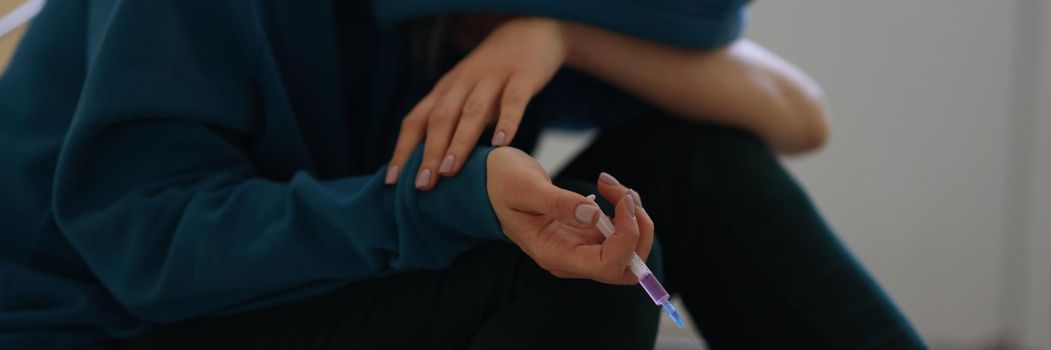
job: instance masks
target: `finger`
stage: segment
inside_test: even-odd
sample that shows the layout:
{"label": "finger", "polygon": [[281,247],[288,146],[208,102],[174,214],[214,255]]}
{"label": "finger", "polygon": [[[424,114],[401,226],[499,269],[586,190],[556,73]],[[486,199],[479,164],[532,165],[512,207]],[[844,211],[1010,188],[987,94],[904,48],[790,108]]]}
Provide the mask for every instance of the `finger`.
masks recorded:
{"label": "finger", "polygon": [[[602,243],[568,247],[563,251],[553,252],[537,262],[544,269],[551,272],[557,277],[563,278],[588,279],[611,284],[628,284],[616,282],[623,282],[617,272],[612,270],[604,272],[601,260]],[[541,260],[547,260],[546,264]]]}
{"label": "finger", "polygon": [[617,203],[616,216],[614,220],[615,232],[600,245],[585,245],[577,246],[574,252],[562,259],[568,266],[563,270],[587,276],[592,279],[608,283],[624,282],[631,284],[625,279],[624,274],[639,240],[639,230],[634,218],[630,214],[630,198],[626,197]]}
{"label": "finger", "polygon": [[444,159],[448,145],[459,119],[464,100],[473,84],[468,85],[460,85],[449,89],[436,104],[427,118],[428,122],[424,144],[424,151],[421,165],[418,171],[415,184],[418,189],[429,190],[435,186],[437,181],[437,174],[443,161],[447,164],[456,160],[454,159]]}
{"label": "finger", "polygon": [[396,145],[395,151],[389,164],[385,179],[385,184],[392,185],[396,183],[400,175],[400,170],[404,168],[404,163],[411,155],[426,133],[427,123],[427,118],[434,106],[445,93],[455,80],[458,70],[454,69],[442,77],[428,95],[421,99],[417,104],[403,120]]}
{"label": "finger", "polygon": [[[603,172],[599,174],[599,176],[597,184],[599,192],[605,199],[611,203],[615,203],[626,195],[630,193],[630,189],[619,182],[615,177],[608,173]],[[639,202],[635,202],[635,204],[639,204]]]}
{"label": "finger", "polygon": [[444,75],[442,77],[434,86],[429,94],[437,97],[444,96],[450,89],[454,87],[456,82],[459,80],[458,77],[462,69],[460,68],[462,63],[458,64],[451,70]]}
{"label": "finger", "polygon": [[428,95],[419,102],[402,121],[397,143],[385,177],[385,184],[390,185],[395,184],[403,167],[405,162],[422,139],[425,134],[427,123],[426,116],[434,106],[436,99],[433,95]]}
{"label": "finger", "polygon": [[[652,220],[647,212],[643,208],[636,205],[635,209],[636,211],[637,223],[639,227],[640,238],[635,250],[643,261],[647,261],[654,241],[654,225]],[[638,204],[637,194],[632,194],[632,199]]]}
{"label": "finger", "polygon": [[593,201],[577,193],[560,188],[551,183],[538,181],[536,185],[524,191],[522,195],[511,201],[512,208],[523,211],[539,213],[558,221],[571,226],[584,229],[592,229],[597,221],[601,210]]}
{"label": "finger", "polygon": [[577,246],[574,250],[561,254],[556,258],[561,260],[559,268],[555,269],[568,278],[584,278],[610,284],[625,285],[631,285],[639,282],[627,266],[631,259],[608,259],[603,256],[604,244],[599,244]]}
{"label": "finger", "polygon": [[492,117],[494,106],[500,92],[501,80],[493,78],[480,81],[463,104],[462,115],[448,149],[446,158],[453,160],[447,167],[445,163],[440,165],[439,174],[446,176],[452,176],[458,173],[466,159],[477,143],[478,139]]}
{"label": "finger", "polygon": [[642,207],[642,199],[637,191],[627,187],[622,184],[608,172],[601,172],[598,178],[598,188],[603,197],[608,200],[620,198],[624,195],[631,195],[636,208],[636,214],[638,218],[640,238],[639,239],[639,244],[636,248],[640,258],[644,261],[650,256],[650,249],[653,248],[654,238],[654,224],[650,216]]}
{"label": "finger", "polygon": [[502,146],[510,144],[517,130],[529,100],[532,98],[536,91],[536,84],[524,74],[512,74],[503,90],[500,106],[500,113],[492,141],[493,146]]}
{"label": "finger", "polygon": [[635,212],[640,229],[640,239],[636,251],[644,261],[647,259],[653,242],[653,224],[652,220],[648,214],[642,207],[641,197],[638,192],[623,185],[616,178],[610,174],[603,172],[599,175],[598,187],[600,192],[603,196],[612,202],[612,198],[620,198],[627,195],[631,197],[635,208]]}
{"label": "finger", "polygon": [[615,228],[614,234],[607,238],[604,244],[604,254],[610,254],[609,258],[616,262],[620,259],[624,259],[624,264],[618,267],[623,267],[627,266],[639,243],[641,236],[637,218],[635,205],[630,195],[624,195],[616,206],[616,214],[612,220]]}
{"label": "finger", "polygon": [[597,227],[593,227],[589,229],[585,229],[580,233],[580,237],[584,244],[600,244],[604,242],[606,238],[598,229]]}
{"label": "finger", "polygon": [[639,283],[639,279],[629,268],[625,268],[622,272],[620,277],[616,280],[610,282],[610,284],[627,285],[633,285]]}

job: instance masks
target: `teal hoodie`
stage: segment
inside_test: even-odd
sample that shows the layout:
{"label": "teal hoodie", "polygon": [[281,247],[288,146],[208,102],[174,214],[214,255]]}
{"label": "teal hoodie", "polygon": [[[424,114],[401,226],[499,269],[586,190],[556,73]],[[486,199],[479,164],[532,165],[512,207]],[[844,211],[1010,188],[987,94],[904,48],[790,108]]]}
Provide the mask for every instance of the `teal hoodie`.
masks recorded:
{"label": "teal hoodie", "polygon": [[[382,180],[401,116],[427,87],[406,78],[408,65],[398,24],[415,17],[462,11],[495,11],[543,15],[575,20],[676,45],[711,48],[731,40],[740,32],[742,1],[622,0],[559,1],[431,0],[320,1],[51,0],[31,26],[0,85],[0,348],[37,348],[104,347],[110,339],[135,336],[154,325],[207,316],[236,313],[326,293],[347,284],[409,270],[444,268],[460,253],[485,241],[505,239],[489,203],[486,186],[486,148],[476,148],[461,173],[428,192],[415,191],[410,180],[386,187]],[[402,172],[415,174],[420,151]]]}

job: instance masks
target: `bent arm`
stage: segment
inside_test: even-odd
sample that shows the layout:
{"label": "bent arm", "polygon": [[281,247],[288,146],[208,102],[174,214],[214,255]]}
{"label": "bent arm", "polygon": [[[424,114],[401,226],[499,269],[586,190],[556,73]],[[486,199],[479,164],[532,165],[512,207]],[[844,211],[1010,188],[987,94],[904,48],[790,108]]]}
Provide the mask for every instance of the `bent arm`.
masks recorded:
{"label": "bent arm", "polygon": [[808,151],[821,146],[827,138],[826,115],[822,91],[816,82],[795,66],[753,42],[741,39],[717,50],[681,48],[635,38],[584,25],[565,23],[568,49],[567,64],[596,76],[684,118],[736,126],[755,132],[779,152],[792,153]]}
{"label": "bent arm", "polygon": [[[476,16],[497,13],[554,18],[565,24],[571,45],[568,64],[596,76],[675,114],[688,118],[744,128],[755,132],[776,150],[787,153],[801,152],[822,146],[827,137],[824,103],[820,87],[802,71],[774,54],[747,40],[737,40],[745,22],[743,8],[749,0],[724,0],[709,2],[611,0],[591,0],[568,3],[563,1],[471,0],[440,1],[392,0],[372,0],[376,16],[381,27],[390,27],[407,19],[440,14],[470,14],[457,19],[473,18],[481,23],[472,30],[482,33],[505,17],[498,16],[479,20]],[[477,41],[481,36],[467,36],[466,42]]]}
{"label": "bent arm", "polygon": [[[485,183],[485,150],[475,151],[464,175],[446,181],[439,190],[423,193],[406,184],[395,187],[383,186],[381,173],[322,181],[301,170],[288,180],[278,181],[258,176],[240,148],[208,127],[183,120],[160,121],[136,118],[110,127],[88,128],[74,134],[56,178],[56,218],[66,237],[114,297],[135,316],[148,322],[169,322],[195,317],[238,312],[323,293],[348,283],[408,270],[442,268],[464,251],[484,241],[502,239],[495,218],[457,213],[454,208],[476,208],[487,203]],[[111,119],[100,115],[87,123]]]}
{"label": "bent arm", "polygon": [[[163,323],[203,316],[233,313],[327,292],[345,284],[401,271],[443,268],[462,252],[484,241],[505,239],[487,197],[486,149],[475,149],[461,175],[430,192],[418,192],[408,181],[393,188],[382,183],[384,168],[372,173],[323,179],[314,176],[308,160],[313,154],[298,151],[302,141],[289,133],[267,132],[288,125],[267,121],[267,114],[286,121],[296,115],[259,107],[284,96],[259,92],[281,88],[264,78],[259,29],[241,17],[240,7],[169,1],[99,3],[111,18],[90,29],[91,52],[77,110],[61,149],[54,182],[53,207],[55,218],[65,237],[109,293],[134,316],[146,322]],[[289,170],[267,170],[266,162],[282,162]],[[421,151],[403,171],[415,172]]]}

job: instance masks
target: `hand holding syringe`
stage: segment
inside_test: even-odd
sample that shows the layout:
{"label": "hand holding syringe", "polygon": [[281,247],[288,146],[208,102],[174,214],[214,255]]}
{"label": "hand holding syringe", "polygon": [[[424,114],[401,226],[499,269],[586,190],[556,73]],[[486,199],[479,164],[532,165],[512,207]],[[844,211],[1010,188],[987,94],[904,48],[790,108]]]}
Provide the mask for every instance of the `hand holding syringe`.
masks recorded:
{"label": "hand holding syringe", "polygon": [[[670,296],[653,274],[652,272],[637,254],[634,253],[630,261],[629,267],[632,272],[639,280],[640,284],[656,305],[661,306],[663,311],[669,315],[679,329],[685,328],[685,324],[670,300]],[[615,233],[615,228],[608,216],[600,212],[596,227],[607,239]],[[594,200],[596,195],[592,194],[587,198]]]}

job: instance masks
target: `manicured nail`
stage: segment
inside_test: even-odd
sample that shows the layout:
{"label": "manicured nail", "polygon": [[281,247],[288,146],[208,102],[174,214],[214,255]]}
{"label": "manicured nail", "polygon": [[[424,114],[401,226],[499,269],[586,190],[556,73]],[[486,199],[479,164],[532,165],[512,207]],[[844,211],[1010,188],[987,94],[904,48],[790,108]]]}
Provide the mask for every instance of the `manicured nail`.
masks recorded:
{"label": "manicured nail", "polygon": [[415,181],[415,185],[418,189],[425,187],[429,184],[431,176],[431,169],[424,169],[418,176]]}
{"label": "manicured nail", "polygon": [[634,202],[638,207],[642,207],[641,198],[639,194],[634,190],[629,188],[629,192],[634,200]]}
{"label": "manicured nail", "polygon": [[385,176],[385,181],[384,179],[385,184],[390,185],[395,184],[397,180],[399,173],[399,166],[393,165],[394,166],[389,166]]}
{"label": "manicured nail", "polygon": [[632,218],[636,218],[635,211],[635,205],[633,197],[630,193],[625,196],[625,202],[626,208],[629,212]]}
{"label": "manicured nail", "polygon": [[455,160],[455,156],[451,155],[447,155],[441,163],[439,169],[439,174],[445,175],[450,173],[452,169]]}
{"label": "manicured nail", "polygon": [[597,198],[595,194],[589,194],[586,198],[592,201],[593,201]]}
{"label": "manicured nail", "polygon": [[575,217],[580,223],[589,225],[595,223],[597,219],[598,215],[598,208],[594,204],[588,203],[583,203],[578,205],[575,209]]}
{"label": "manicured nail", "polygon": [[603,183],[610,185],[620,185],[619,181],[611,175],[605,172],[601,172],[599,178]]}
{"label": "manicured nail", "polygon": [[504,131],[500,131],[496,133],[492,139],[492,145],[495,146],[503,146],[503,144],[506,138],[506,134]]}

